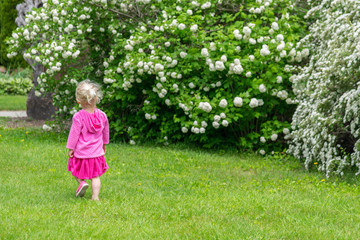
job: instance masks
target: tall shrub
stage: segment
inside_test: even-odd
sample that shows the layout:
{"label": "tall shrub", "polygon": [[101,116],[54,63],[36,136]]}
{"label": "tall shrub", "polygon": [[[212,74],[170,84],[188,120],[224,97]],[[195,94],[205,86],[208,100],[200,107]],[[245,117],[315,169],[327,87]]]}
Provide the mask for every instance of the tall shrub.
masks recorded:
{"label": "tall shrub", "polygon": [[360,123],[359,119],[360,115],[360,57],[360,16],[359,12],[360,6],[360,1],[349,0],[339,1],[324,0],[319,3],[314,3],[306,16],[318,19],[310,27],[310,33],[300,41],[298,47],[311,49],[311,57],[309,63],[303,68],[299,69],[299,73],[290,78],[292,80],[297,101],[299,104],[294,115],[292,125],[293,130],[292,135],[292,141],[289,151],[297,157],[305,160],[305,166],[309,168],[315,166],[321,171],[326,172],[327,176],[333,174],[343,174],[344,169],[353,166],[360,167],[360,143],[359,139]]}
{"label": "tall shrub", "polygon": [[[14,46],[9,53],[14,55],[34,40],[42,43],[30,48],[23,56],[32,58],[46,66],[47,71],[42,74],[38,94],[44,91],[55,91],[55,103],[60,109],[59,114],[66,117],[79,109],[75,105],[74,90],[77,83],[87,77],[104,83],[105,97],[102,105],[111,120],[114,136],[125,136],[133,142],[149,139],[156,139],[165,143],[186,139],[207,147],[231,145],[247,149],[261,149],[260,153],[282,150],[283,136],[288,133],[289,120],[293,110],[290,77],[291,65],[308,56],[308,50],[295,50],[295,44],[305,31],[301,13],[297,11],[293,1],[286,0],[228,1],[148,1],[69,1],[53,0],[44,2],[44,7],[28,14],[28,26],[15,31],[10,42]],[[63,76],[61,81],[54,80],[53,76],[60,72]],[[79,67],[67,67],[79,63]]]}
{"label": "tall shrub", "polygon": [[7,56],[7,49],[8,47],[5,42],[6,38],[10,37],[12,33],[17,27],[15,21],[17,14],[16,5],[23,2],[25,0],[0,0],[0,65],[3,65],[7,67],[17,68],[18,67],[24,67],[28,65],[24,60],[22,56],[18,56],[14,58],[10,59]]}

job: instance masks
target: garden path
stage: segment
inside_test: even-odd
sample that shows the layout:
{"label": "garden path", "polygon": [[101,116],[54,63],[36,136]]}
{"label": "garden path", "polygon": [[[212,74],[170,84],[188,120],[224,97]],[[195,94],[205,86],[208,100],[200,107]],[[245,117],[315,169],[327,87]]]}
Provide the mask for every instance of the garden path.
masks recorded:
{"label": "garden path", "polygon": [[0,111],[0,117],[10,117],[14,118],[15,116],[15,118],[22,117],[27,117],[26,111]]}

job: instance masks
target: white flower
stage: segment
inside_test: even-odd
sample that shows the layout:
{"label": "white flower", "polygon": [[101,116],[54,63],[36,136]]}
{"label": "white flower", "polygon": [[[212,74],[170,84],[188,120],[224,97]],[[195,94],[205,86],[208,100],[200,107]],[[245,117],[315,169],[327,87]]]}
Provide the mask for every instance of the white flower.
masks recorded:
{"label": "white flower", "polygon": [[214,116],[214,121],[217,122],[219,122],[221,120],[221,116],[217,115]]}
{"label": "white flower", "polygon": [[[235,39],[240,40],[243,38],[242,34],[234,34]],[[238,51],[238,50],[237,49],[237,51]]]}
{"label": "white flower", "polygon": [[266,141],[265,137],[261,136],[263,137],[260,137],[260,142],[265,143]]}
{"label": "white flower", "polygon": [[130,45],[130,44],[126,44],[128,45],[125,45],[125,50],[132,51],[133,50],[133,46]]}
{"label": "white flower", "polygon": [[181,52],[180,55],[181,58],[185,58],[187,55],[187,53],[183,52]]}
{"label": "white flower", "polygon": [[227,59],[226,55],[222,55],[221,57],[221,61],[224,62],[228,61],[227,60]]}
{"label": "white flower", "polygon": [[251,33],[251,29],[249,27],[245,26],[243,29],[243,33],[247,36],[249,37]]}
{"label": "white flower", "polygon": [[135,145],[137,143],[133,140],[129,140],[131,141],[129,142],[131,145]]}
{"label": "white flower", "polygon": [[223,120],[222,123],[223,126],[226,127],[227,127],[229,123],[228,122],[227,120]]}
{"label": "white flower", "polygon": [[288,94],[286,90],[282,90],[282,91],[277,92],[277,97],[278,97],[283,100],[285,100],[288,96]]}
{"label": "white flower", "polygon": [[266,151],[265,153],[265,150],[262,149],[258,152],[262,155],[265,155]]}
{"label": "white flower", "polygon": [[151,119],[156,120],[157,118],[157,116],[155,114],[151,116]]}
{"label": "white flower", "polygon": [[190,81],[189,86],[191,89],[195,88],[195,85],[192,81],[191,83]]}
{"label": "white flower", "polygon": [[176,78],[177,77],[177,73],[176,72],[172,72],[171,75],[172,78]]}
{"label": "white flower", "polygon": [[210,43],[210,48],[209,46],[210,50],[215,51],[216,49],[216,44],[213,42]]}
{"label": "white flower", "polygon": [[259,91],[262,93],[266,92],[266,88],[264,84],[261,84],[259,87]]}
{"label": "white flower", "polygon": [[278,30],[279,28],[279,26],[277,22],[273,22],[271,26],[272,29],[274,30]]}
{"label": "white flower", "polygon": [[216,61],[215,64],[215,69],[219,71],[223,71],[225,68],[224,63],[221,61]]}
{"label": "white flower", "polygon": [[236,65],[232,67],[231,70],[236,74],[241,74],[243,71],[243,69],[241,65]]}
{"label": "white flower", "polygon": [[184,30],[186,26],[184,25],[186,24],[180,23],[178,26],[178,27],[180,30]]}
{"label": "white flower", "polygon": [[104,62],[103,64],[106,69],[109,65],[107,62]]}
{"label": "white flower", "polygon": [[151,120],[151,115],[147,113],[145,113],[145,118],[149,120],[150,118]]}
{"label": "white flower", "polygon": [[249,42],[250,44],[255,45],[257,43],[255,39],[251,38],[250,37]]}
{"label": "white flower", "polygon": [[276,37],[277,41],[281,42],[282,41],[284,40],[284,36],[282,34],[278,34]]}
{"label": "white flower", "polygon": [[307,49],[303,49],[301,52],[302,57],[304,58],[308,57],[310,53],[309,49],[305,48]]}
{"label": "white flower", "polygon": [[183,133],[187,133],[188,132],[188,128],[184,127],[182,127],[181,130]]}
{"label": "white flower", "polygon": [[221,108],[225,108],[227,105],[228,104],[226,99],[222,99],[219,104],[219,105]]}
{"label": "white flower", "polygon": [[210,111],[211,113],[212,108],[210,104],[211,103],[205,102],[200,102],[198,108],[204,111],[209,113]]}
{"label": "white flower", "polygon": [[219,128],[220,124],[217,122],[213,122],[212,125],[215,129]]}
{"label": "white flower", "polygon": [[285,47],[285,43],[283,40],[277,47],[277,51],[281,52],[281,50],[282,52]]}
{"label": "white flower", "polygon": [[171,45],[170,42],[165,42],[165,47],[169,47]]}
{"label": "white flower", "polygon": [[258,100],[256,98],[252,98],[250,101],[249,106],[252,108],[254,108],[258,106]]}
{"label": "white flower", "polygon": [[164,66],[162,64],[158,63],[156,64],[155,65],[155,71],[160,71],[164,70]]}
{"label": "white flower", "polygon": [[220,117],[224,119],[225,117],[226,119],[226,114],[225,113],[221,113],[220,116]]}
{"label": "white flower", "polygon": [[267,45],[263,45],[261,50],[260,51],[260,55],[262,56],[266,56],[270,54],[270,51]]}
{"label": "white flower", "polygon": [[204,47],[201,51],[201,55],[204,57],[208,57],[209,55],[209,53],[207,49],[205,48]]}
{"label": "white flower", "polygon": [[276,134],[272,134],[271,136],[271,140],[274,141],[276,141],[278,137],[278,135]]}
{"label": "white flower", "polygon": [[255,56],[254,55],[250,55],[249,57],[250,61],[252,61],[253,62],[255,58]]}
{"label": "white flower", "polygon": [[200,133],[203,134],[204,134],[206,130],[204,129],[206,128],[201,127],[200,129]]}
{"label": "white flower", "polygon": [[201,124],[202,127],[205,128],[209,125],[204,121],[202,121]]}
{"label": "white flower", "polygon": [[190,31],[195,32],[198,30],[198,25],[196,24],[192,26],[191,25]]}
{"label": "white flower", "polygon": [[45,124],[42,126],[43,131],[44,130],[45,131],[50,131],[53,129],[51,127]]}
{"label": "white flower", "polygon": [[277,76],[276,80],[277,79],[276,83],[277,82],[278,83],[282,83],[282,77],[281,76]]}
{"label": "white flower", "polygon": [[187,14],[189,15],[193,15],[193,11],[189,9],[188,11],[187,9]]}
{"label": "white flower", "polygon": [[201,5],[196,1],[192,1],[191,4],[197,7]]}
{"label": "white flower", "polygon": [[191,132],[192,132],[196,134],[200,133],[199,132],[199,128],[193,127],[191,128]]}
{"label": "white flower", "polygon": [[40,97],[41,96],[41,92],[40,92],[36,90],[35,92],[35,96]]}
{"label": "white flower", "polygon": [[290,133],[290,132],[288,128],[284,128],[283,131],[284,134],[287,135]]}
{"label": "white flower", "polygon": [[250,71],[246,73],[246,77],[251,77],[252,73]]}
{"label": "white flower", "polygon": [[211,3],[209,2],[204,3],[201,7],[202,9],[206,9],[211,7]]}
{"label": "white flower", "polygon": [[234,101],[233,102],[235,107],[241,107],[243,103],[243,101],[241,97],[235,97]]}

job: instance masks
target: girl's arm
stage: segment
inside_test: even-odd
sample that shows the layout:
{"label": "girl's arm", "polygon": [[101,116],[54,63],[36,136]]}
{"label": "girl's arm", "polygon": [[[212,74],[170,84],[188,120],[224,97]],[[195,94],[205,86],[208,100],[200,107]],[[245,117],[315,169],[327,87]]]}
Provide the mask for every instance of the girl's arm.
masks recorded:
{"label": "girl's arm", "polygon": [[69,149],[69,150],[68,154],[71,159],[74,155],[74,150],[73,149]]}
{"label": "girl's arm", "polygon": [[[109,125],[107,117],[105,117],[105,120],[103,132],[103,144],[106,145],[104,144],[109,144]],[[103,147],[104,149],[105,152],[105,147]]]}
{"label": "girl's arm", "polygon": [[68,139],[66,147],[67,148],[69,149],[69,157],[72,150],[72,156],[80,135],[81,129],[81,122],[78,115],[76,113],[73,118],[73,120],[72,125],[70,130]]}

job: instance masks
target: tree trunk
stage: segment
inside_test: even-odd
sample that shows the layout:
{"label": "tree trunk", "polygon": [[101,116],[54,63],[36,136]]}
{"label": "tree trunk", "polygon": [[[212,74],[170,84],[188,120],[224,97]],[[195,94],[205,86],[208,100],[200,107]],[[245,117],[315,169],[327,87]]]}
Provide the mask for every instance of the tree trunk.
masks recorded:
{"label": "tree trunk", "polygon": [[[55,113],[55,108],[52,101],[52,93],[47,93],[44,95],[39,97],[35,96],[35,88],[38,84],[37,79],[43,71],[43,67],[41,64],[37,64],[34,60],[30,59],[25,59],[33,69],[33,81],[34,87],[28,95],[27,102],[27,116],[39,120],[46,120],[51,118]],[[26,25],[25,18],[26,13],[33,8],[39,8],[43,5],[41,0],[25,0],[25,2],[21,4],[18,4],[16,8],[18,12],[18,16],[15,21],[19,27]]]}

